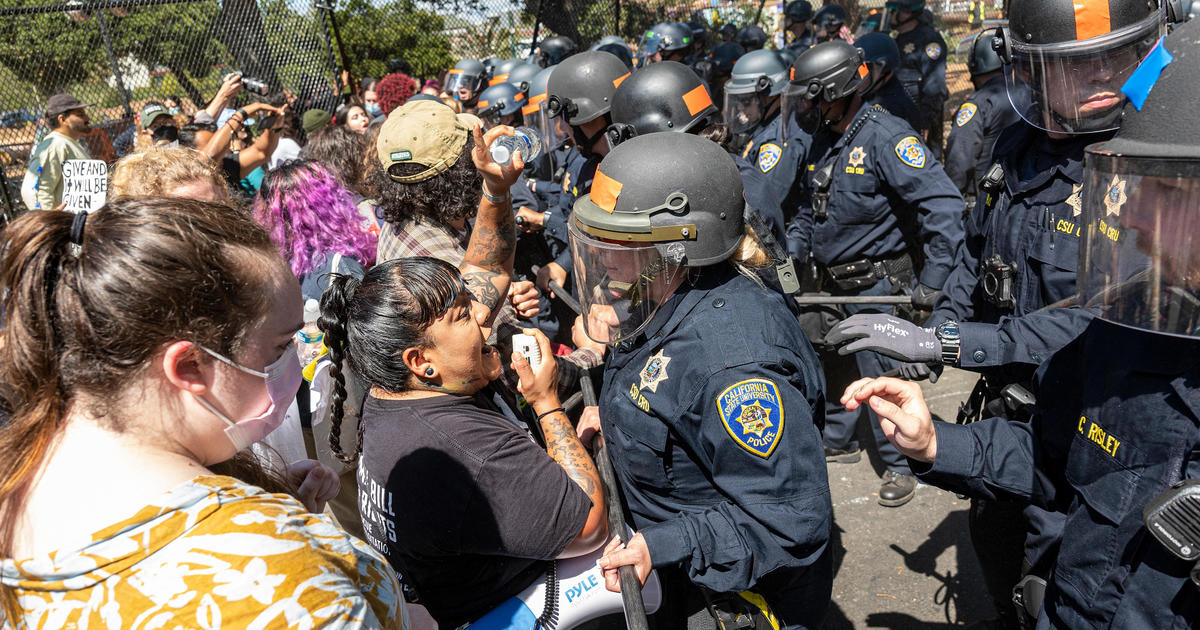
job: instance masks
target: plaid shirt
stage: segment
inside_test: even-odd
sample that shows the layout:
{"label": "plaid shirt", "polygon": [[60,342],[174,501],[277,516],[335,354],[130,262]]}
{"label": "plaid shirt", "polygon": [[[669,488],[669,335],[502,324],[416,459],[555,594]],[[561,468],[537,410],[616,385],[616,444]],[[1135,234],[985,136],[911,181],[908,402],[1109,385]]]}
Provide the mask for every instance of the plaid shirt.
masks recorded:
{"label": "plaid shirt", "polygon": [[[469,223],[466,230],[460,233],[447,226],[443,226],[424,218],[406,220],[398,229],[391,222],[385,222],[379,237],[377,251],[377,264],[403,257],[425,256],[437,258],[456,266],[461,266],[471,234]],[[493,338],[500,325],[507,324],[519,329],[529,326],[529,321],[518,318],[507,299],[497,314],[493,329]],[[584,368],[594,367],[602,362],[600,355],[589,349],[577,349],[569,355],[560,358]]]}

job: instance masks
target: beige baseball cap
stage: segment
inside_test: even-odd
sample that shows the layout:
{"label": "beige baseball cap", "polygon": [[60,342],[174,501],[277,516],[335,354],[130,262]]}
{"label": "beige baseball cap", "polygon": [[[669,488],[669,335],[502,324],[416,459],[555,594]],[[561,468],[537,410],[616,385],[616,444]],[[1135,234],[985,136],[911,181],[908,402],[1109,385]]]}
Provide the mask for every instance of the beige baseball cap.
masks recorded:
{"label": "beige baseball cap", "polygon": [[473,128],[482,124],[479,118],[470,114],[459,114],[440,101],[411,100],[393,111],[383,124],[377,141],[377,151],[380,162],[386,171],[393,165],[399,163],[416,163],[428,168],[413,175],[400,176],[388,174],[394,182],[409,184],[424,181],[445,172],[459,159]]}

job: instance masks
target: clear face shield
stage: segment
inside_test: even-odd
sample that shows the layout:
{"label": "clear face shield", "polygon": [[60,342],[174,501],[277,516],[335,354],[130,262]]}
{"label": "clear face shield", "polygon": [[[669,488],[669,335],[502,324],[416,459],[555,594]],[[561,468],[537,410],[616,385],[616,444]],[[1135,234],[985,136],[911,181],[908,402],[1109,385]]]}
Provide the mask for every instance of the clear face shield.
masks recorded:
{"label": "clear face shield", "polygon": [[[452,69],[448,71],[445,88],[445,92],[451,95],[457,100],[469,100],[474,97],[477,93],[481,83],[481,77],[477,74],[468,74],[460,69]],[[465,92],[469,94],[464,98],[460,96],[460,92]]]}
{"label": "clear face shield", "polygon": [[[568,222],[569,239],[574,260],[574,274],[587,335],[595,342],[609,344],[634,337],[648,325],[685,270],[681,267],[667,262],[656,244],[641,242],[620,242],[601,239],[584,233],[573,220]],[[679,260],[683,258],[683,244],[673,243],[665,246],[668,250],[677,246]]]}
{"label": "clear face shield", "polygon": [[571,136],[571,130],[562,116],[553,117],[549,115],[547,97],[543,94],[531,98],[528,104],[522,107],[523,125],[539,131],[542,138],[542,145],[545,151],[551,151],[563,146]]}
{"label": "clear face shield", "polygon": [[756,92],[736,94],[730,93],[727,87],[724,97],[723,116],[731,132],[735,134],[741,134],[751,131],[760,123],[764,116],[763,107],[765,103]]}
{"label": "clear face shield", "polygon": [[637,47],[636,62],[635,67],[642,68],[655,61],[654,56],[662,51],[663,39],[661,35],[652,31],[647,31],[640,40]]}
{"label": "clear face shield", "polygon": [[[1160,17],[1156,14],[1139,25],[1114,33],[1080,42],[1068,42],[1054,45],[1024,46],[1005,35],[1011,47],[1012,63],[1003,67],[1010,99],[1017,110],[1027,122],[1043,130],[1060,133],[1079,134],[1113,130],[1118,129],[1125,98],[1120,89],[1164,33]],[[1023,103],[1021,84],[1027,85],[1033,103],[1025,107]]]}
{"label": "clear face shield", "polygon": [[1078,284],[1081,304],[1102,319],[1158,333],[1200,338],[1200,249],[1193,235],[1200,234],[1200,161],[1165,162],[1089,155],[1083,190],[1082,240]]}
{"label": "clear face shield", "polygon": [[807,86],[789,83],[785,89],[781,99],[781,115],[782,123],[779,127],[781,135],[778,139],[781,143],[786,142],[798,133],[813,134],[818,130],[823,119],[819,102],[812,95],[813,91],[819,91],[819,87],[814,88]]}

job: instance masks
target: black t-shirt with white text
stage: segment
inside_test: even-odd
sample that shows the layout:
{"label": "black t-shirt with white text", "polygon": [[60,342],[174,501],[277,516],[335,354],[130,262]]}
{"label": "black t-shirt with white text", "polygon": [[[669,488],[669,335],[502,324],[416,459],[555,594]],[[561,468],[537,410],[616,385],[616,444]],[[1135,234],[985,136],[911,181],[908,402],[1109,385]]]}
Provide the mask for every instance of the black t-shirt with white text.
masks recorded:
{"label": "black t-shirt with white text", "polygon": [[368,397],[362,415],[365,431],[358,472],[360,510],[368,543],[385,555],[407,586],[412,587],[441,627],[452,628],[474,620],[534,582],[582,529],[592,503],[586,494],[519,426],[492,409],[482,394],[474,397],[445,395],[413,400],[386,400]]}

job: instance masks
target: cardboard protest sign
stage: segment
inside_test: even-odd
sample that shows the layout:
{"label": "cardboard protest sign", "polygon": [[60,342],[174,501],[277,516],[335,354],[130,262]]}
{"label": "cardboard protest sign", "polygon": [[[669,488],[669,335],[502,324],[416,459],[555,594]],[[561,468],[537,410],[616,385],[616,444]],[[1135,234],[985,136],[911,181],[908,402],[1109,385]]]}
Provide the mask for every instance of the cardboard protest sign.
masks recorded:
{"label": "cardboard protest sign", "polygon": [[105,205],[108,185],[108,173],[107,164],[102,160],[65,160],[62,167],[63,183],[63,195],[61,201],[66,205],[65,210],[71,212],[94,211]]}

